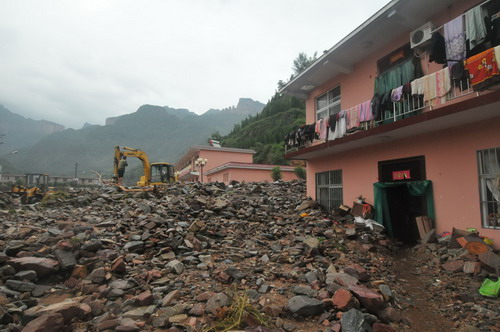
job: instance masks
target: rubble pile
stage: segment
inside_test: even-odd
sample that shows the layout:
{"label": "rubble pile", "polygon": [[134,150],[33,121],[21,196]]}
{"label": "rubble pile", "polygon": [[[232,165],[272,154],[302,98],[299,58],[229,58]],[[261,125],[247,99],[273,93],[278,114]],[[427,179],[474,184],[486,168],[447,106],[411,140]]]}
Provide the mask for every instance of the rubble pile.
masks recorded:
{"label": "rubble pile", "polygon": [[[460,332],[500,331],[500,313],[498,309],[500,304],[499,298],[482,296],[478,291],[485,279],[498,280],[498,272],[491,266],[493,259],[498,267],[500,256],[491,251],[489,251],[483,255],[492,259],[487,261],[482,260],[483,256],[471,253],[465,248],[460,247],[455,241],[449,241],[451,237],[447,236],[431,243],[426,243],[412,248],[405,260],[405,264],[413,264],[415,268],[414,277],[427,281],[424,285],[427,302],[437,302],[442,304],[437,309],[440,315],[449,319],[454,322],[454,326]],[[405,301],[404,283],[394,288],[399,291],[402,307],[406,308],[413,303]]]}
{"label": "rubble pile", "polygon": [[0,260],[0,322],[2,331],[211,331],[227,329],[253,331],[398,331],[408,329],[410,322],[404,317],[404,287],[392,270],[394,245],[377,229],[354,223],[351,214],[344,217],[328,215],[305,197],[304,182],[225,184],[173,184],[163,193],[120,193],[112,191],[83,191],[57,196],[32,206],[22,206],[1,197]]}

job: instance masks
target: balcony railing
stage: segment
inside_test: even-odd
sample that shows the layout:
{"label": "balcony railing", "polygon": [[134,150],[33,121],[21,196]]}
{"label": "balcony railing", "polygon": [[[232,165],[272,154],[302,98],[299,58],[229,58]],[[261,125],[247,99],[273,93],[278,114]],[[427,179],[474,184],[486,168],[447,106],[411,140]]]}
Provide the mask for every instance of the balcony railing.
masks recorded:
{"label": "balcony railing", "polygon": [[446,94],[444,103],[440,102],[439,98],[433,99],[437,103],[429,102],[425,102],[421,96],[412,96],[408,98],[403,98],[403,100],[396,102],[392,102],[392,112],[379,121],[375,121],[375,126],[393,122],[418,114],[426,110],[430,111],[440,105],[443,105],[450,101],[475,93],[471,87],[469,79],[460,80],[452,81],[450,91]]}
{"label": "balcony railing", "polygon": [[[344,136],[353,134],[361,130],[369,130],[373,128],[404,119],[424,112],[431,111],[436,108],[454,100],[460,98],[476,93],[472,88],[469,79],[467,78],[460,80],[452,80],[449,92],[443,97],[424,102],[424,98],[420,95],[402,97],[402,101],[392,102],[392,110],[387,110],[381,116],[380,120],[365,121],[360,123],[359,127],[354,130],[347,131]],[[292,146],[285,144],[285,153],[293,152],[303,148],[319,144],[329,140],[334,140],[330,136],[325,139],[320,139],[316,136],[312,141],[310,140],[306,142]],[[345,111],[349,112],[359,107],[359,105]]]}

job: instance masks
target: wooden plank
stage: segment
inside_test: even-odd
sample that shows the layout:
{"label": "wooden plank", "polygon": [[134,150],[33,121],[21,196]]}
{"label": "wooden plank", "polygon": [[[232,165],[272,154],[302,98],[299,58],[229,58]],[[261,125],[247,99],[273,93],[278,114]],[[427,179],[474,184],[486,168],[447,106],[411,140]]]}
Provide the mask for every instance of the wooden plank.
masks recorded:
{"label": "wooden plank", "polygon": [[429,217],[425,216],[419,216],[421,217],[416,217],[416,221],[419,232],[420,237],[421,239],[428,233],[433,229],[433,225],[432,221]]}

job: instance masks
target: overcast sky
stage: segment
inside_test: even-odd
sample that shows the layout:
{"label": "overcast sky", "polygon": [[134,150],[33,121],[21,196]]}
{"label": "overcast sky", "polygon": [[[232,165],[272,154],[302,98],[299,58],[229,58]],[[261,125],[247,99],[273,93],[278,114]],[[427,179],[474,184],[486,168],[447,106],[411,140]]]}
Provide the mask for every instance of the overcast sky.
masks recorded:
{"label": "overcast sky", "polygon": [[246,97],[266,103],[273,94],[280,79],[286,80],[290,76],[293,61],[300,52],[310,55],[317,51],[319,56],[385,5],[387,0],[143,0],[0,0],[0,103],[14,112],[27,117],[52,121],[74,128],[79,128],[85,123],[104,124],[104,118],[134,112],[140,105],[147,104],[184,108],[199,114],[211,108],[223,108],[235,105],[240,97]]}

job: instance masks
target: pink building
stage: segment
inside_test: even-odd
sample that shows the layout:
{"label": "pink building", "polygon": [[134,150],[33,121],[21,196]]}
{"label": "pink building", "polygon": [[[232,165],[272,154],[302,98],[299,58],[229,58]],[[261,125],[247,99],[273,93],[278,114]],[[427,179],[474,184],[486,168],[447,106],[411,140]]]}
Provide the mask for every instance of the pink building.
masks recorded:
{"label": "pink building", "polygon": [[[361,194],[370,203],[375,205],[377,221],[383,223],[394,237],[410,242],[419,237],[414,217],[426,215],[434,219],[437,233],[474,227],[484,236],[494,239],[496,248],[500,246],[500,174],[500,77],[496,59],[500,59],[499,1],[466,1],[396,0],[391,2],[325,53],[303,72],[291,80],[280,92],[304,98],[306,102],[306,122],[321,128],[319,137],[305,128],[289,137],[286,158],[307,160],[307,193],[329,210],[341,204],[351,205]],[[491,31],[483,36],[469,29],[470,18],[479,13],[487,16],[486,22],[479,23]]]}
{"label": "pink building", "polygon": [[[234,180],[240,182],[244,181],[247,182],[263,182],[267,181],[270,182],[274,181],[271,176],[271,171],[276,165],[257,164],[237,162],[227,162],[227,163],[217,166],[206,172],[208,182],[223,182],[227,184]],[[297,178],[294,172],[294,167],[290,166],[279,166],[281,170],[282,180],[287,181],[293,180]]]}
{"label": "pink building", "polygon": [[[253,156],[256,152],[250,149],[246,149],[206,146],[192,146],[187,151],[179,160],[175,165],[175,169],[179,171],[179,180],[184,181],[223,182],[227,184],[232,180],[250,182],[272,181],[271,176],[271,169],[277,165],[253,164]],[[283,180],[288,181],[296,178],[292,166],[280,166],[282,173]],[[206,160],[206,164],[202,167],[195,163],[200,158]]]}
{"label": "pink building", "polygon": [[[229,148],[209,146],[191,146],[175,165],[175,169],[179,171],[179,180],[186,181],[200,180],[203,182],[207,182],[206,171],[230,161],[248,163],[252,163],[255,151],[250,149]],[[198,158],[206,159],[207,160],[206,164],[202,167],[195,165],[195,163]],[[204,175],[200,174],[203,169]]]}

